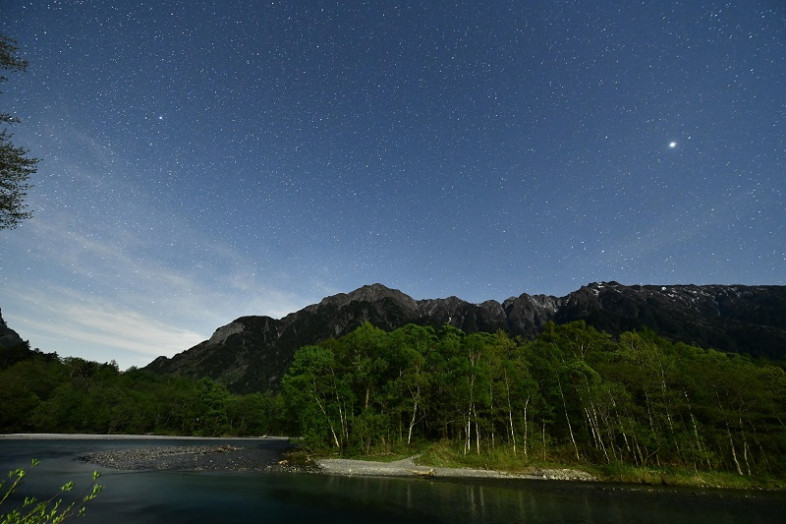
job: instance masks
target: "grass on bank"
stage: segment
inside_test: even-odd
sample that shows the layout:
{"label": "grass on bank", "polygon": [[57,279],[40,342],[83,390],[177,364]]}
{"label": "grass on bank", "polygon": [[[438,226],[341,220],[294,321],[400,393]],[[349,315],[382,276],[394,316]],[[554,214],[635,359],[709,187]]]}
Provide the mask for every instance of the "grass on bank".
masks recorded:
{"label": "grass on bank", "polygon": [[674,466],[650,467],[639,467],[621,464],[607,464],[605,465],[595,465],[586,469],[604,481],[653,485],[704,487],[747,490],[765,490],[782,491],[786,490],[786,480],[779,478],[765,475],[761,476],[748,476],[729,472],[713,471],[698,471],[690,468]]}
{"label": "grass on bank", "polygon": [[570,460],[570,450],[554,450],[553,454],[544,458],[541,453],[530,451],[526,456],[520,449],[515,455],[509,446],[499,446],[490,451],[482,451],[480,455],[473,451],[464,454],[462,446],[454,442],[443,442],[431,444],[418,460],[420,464],[441,467],[463,467],[525,473],[540,469],[575,469],[588,472],[604,482],[615,482],[635,484],[721,488],[728,489],[751,489],[786,490],[786,479],[769,476],[750,476],[718,471],[698,471],[688,467],[669,465],[658,467],[642,467],[618,463],[601,464],[583,463]]}
{"label": "grass on bank", "polygon": [[340,455],[329,449],[308,451],[301,447],[290,454],[299,462],[307,463],[316,458],[345,458],[383,462],[391,462],[414,456],[416,464],[433,467],[482,469],[526,474],[545,469],[572,469],[584,471],[593,475],[603,482],[615,482],[633,484],[752,490],[767,490],[786,491],[786,479],[769,476],[742,476],[731,472],[709,471],[697,471],[691,468],[678,466],[642,467],[618,463],[602,464],[580,463],[570,459],[570,450],[552,450],[545,458],[539,450],[530,450],[526,456],[520,448],[515,455],[509,446],[498,446],[490,450],[482,450],[479,455],[473,450],[465,454],[461,443],[449,441],[434,442],[419,442],[409,447],[405,446],[367,449],[363,451],[347,452]]}

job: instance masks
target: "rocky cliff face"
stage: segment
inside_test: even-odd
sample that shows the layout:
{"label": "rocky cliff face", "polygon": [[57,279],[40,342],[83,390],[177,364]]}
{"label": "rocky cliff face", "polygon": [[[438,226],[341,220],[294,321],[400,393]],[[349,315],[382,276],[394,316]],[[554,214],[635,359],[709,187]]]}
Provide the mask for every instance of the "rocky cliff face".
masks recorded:
{"label": "rocky cliff face", "polygon": [[781,360],[786,354],[786,286],[728,286],[714,285],[702,286],[686,285],[664,286],[626,286],[612,282],[590,284],[569,295],[553,317],[557,324],[582,319],[597,328],[614,334],[629,330],[648,328],[665,337],[697,346]]}
{"label": "rocky cliff face", "polygon": [[278,320],[259,316],[242,317],[218,329],[210,339],[169,359],[161,356],[147,367],[156,372],[218,379],[237,391],[263,391],[276,388],[298,347],[347,334],[367,321],[384,330],[392,330],[409,323],[438,326],[449,323],[467,332],[504,330],[512,335],[535,336],[546,322],[564,323],[579,320],[614,334],[633,329],[649,328],[663,336],[695,345],[779,359],[786,356],[786,286],[625,286],[615,282],[590,284],[564,297],[523,294],[500,303],[495,301],[472,304],[455,297],[443,299],[415,300],[400,291],[377,284],[362,287],[350,293],[332,296]]}
{"label": "rocky cliff face", "polygon": [[9,328],[3,319],[1,311],[0,312],[0,348],[10,348],[24,344],[24,342],[20,336],[13,330]]}
{"label": "rocky cliff face", "polygon": [[29,344],[25,341],[13,330],[9,328],[3,319],[0,312],[0,370],[4,369],[11,366],[16,362],[29,358],[32,352],[29,348]]}

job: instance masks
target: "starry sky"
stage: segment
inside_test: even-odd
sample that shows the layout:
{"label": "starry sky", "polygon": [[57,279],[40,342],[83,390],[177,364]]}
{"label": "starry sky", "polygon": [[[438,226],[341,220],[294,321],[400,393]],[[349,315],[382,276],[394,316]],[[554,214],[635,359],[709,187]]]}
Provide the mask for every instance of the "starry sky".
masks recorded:
{"label": "starry sky", "polygon": [[35,217],[0,233],[0,307],[8,325],[41,350],[103,362],[115,359],[122,369],[185,350],[240,315],[261,314],[277,318],[336,293],[379,282],[420,299],[455,295],[473,303],[527,293],[563,296],[589,282],[615,280],[625,284],[786,284],[786,3],[779,1],[423,1],[0,1],[0,33],[16,39],[29,71],[10,74],[0,97],[1,108],[21,118],[12,139],[42,161],[27,200]]}

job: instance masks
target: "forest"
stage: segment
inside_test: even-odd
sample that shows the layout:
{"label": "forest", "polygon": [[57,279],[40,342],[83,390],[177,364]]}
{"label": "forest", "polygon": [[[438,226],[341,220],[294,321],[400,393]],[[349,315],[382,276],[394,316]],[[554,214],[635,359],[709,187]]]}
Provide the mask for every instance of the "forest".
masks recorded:
{"label": "forest", "polygon": [[3,392],[3,401],[0,405],[0,433],[23,432],[186,435],[203,436],[239,435],[264,435],[274,418],[267,411],[274,404],[260,394],[232,395],[223,385],[206,379],[164,376],[138,369],[121,372],[114,362],[102,364],[77,358],[64,358],[24,348],[0,349],[0,386]]}
{"label": "forest", "polygon": [[728,472],[744,476],[783,476],[786,471],[786,372],[776,363],[671,342],[651,332],[625,332],[616,339],[581,322],[562,325],[548,324],[536,339],[511,338],[503,332],[467,334],[447,324],[440,329],[410,324],[388,333],[366,323],[347,336],[299,348],[277,394],[236,395],[211,380],[156,375],[142,370],[119,371],[114,363],[102,364],[30,351],[11,359],[7,350],[0,361],[4,401],[0,406],[0,432],[20,431],[39,432],[148,433],[188,435],[239,435],[283,434],[302,437],[305,447],[348,455],[392,452],[435,442],[447,443],[468,457],[504,454],[525,462],[576,464],[618,464],[636,467],[680,467],[694,470]]}
{"label": "forest", "polygon": [[743,357],[669,342],[651,332],[624,332],[617,340],[580,322],[563,325],[548,324],[536,340],[512,340],[504,332],[466,334],[446,324],[440,331],[411,324],[388,334],[367,324],[343,338],[299,349],[283,382],[282,401],[296,432],[317,445],[356,450],[391,447],[420,440],[458,442],[464,454],[489,454],[498,450],[515,455],[565,463],[626,464],[637,466],[679,466],[697,470],[728,471],[741,475],[776,474],[784,472],[786,375],[782,368]]}

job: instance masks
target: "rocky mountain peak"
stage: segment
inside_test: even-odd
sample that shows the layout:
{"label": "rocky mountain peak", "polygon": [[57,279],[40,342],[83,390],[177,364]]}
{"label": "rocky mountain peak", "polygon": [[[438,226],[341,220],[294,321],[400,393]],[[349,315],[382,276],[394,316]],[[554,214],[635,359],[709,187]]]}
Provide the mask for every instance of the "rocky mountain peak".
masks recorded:
{"label": "rocky mountain peak", "polygon": [[344,307],[353,302],[368,302],[373,303],[388,299],[408,309],[415,309],[417,304],[415,300],[410,297],[399,290],[389,288],[381,284],[377,283],[376,284],[366,285],[346,294],[342,293],[325,298],[317,305],[322,306],[330,305],[336,307]]}
{"label": "rocky mountain peak", "polygon": [[245,324],[235,321],[231,323],[217,328],[209,340],[208,343],[215,345],[223,344],[230,336],[242,333],[245,329]]}

